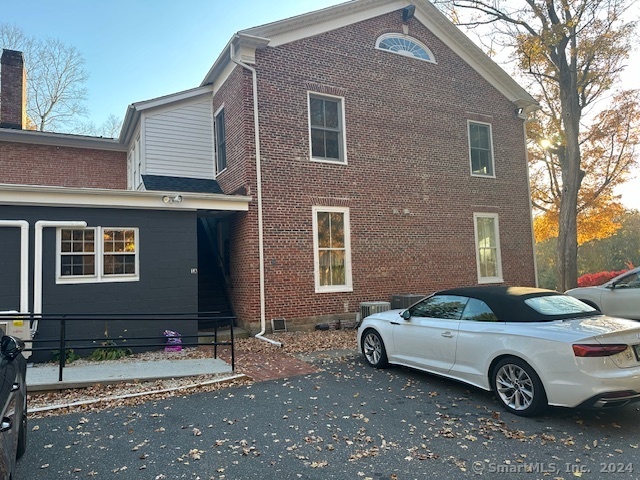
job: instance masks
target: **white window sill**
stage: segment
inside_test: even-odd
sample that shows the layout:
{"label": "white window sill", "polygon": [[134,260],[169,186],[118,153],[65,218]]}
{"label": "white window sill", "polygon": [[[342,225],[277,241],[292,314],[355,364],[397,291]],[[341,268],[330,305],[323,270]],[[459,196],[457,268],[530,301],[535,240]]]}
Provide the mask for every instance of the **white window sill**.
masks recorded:
{"label": "white window sill", "polygon": [[484,277],[478,279],[478,284],[490,284],[503,283],[504,281],[502,277]]}
{"label": "white window sill", "polygon": [[336,293],[349,292],[353,292],[353,288],[349,286],[333,286],[331,287],[316,287],[315,292],[316,293]]}
{"label": "white window sill", "polygon": [[56,279],[56,284],[74,284],[97,283],[106,283],[129,282],[139,281],[139,276],[135,275],[123,275],[121,276],[115,276],[103,277],[99,278],[95,276],[87,277],[70,276],[60,277]]}

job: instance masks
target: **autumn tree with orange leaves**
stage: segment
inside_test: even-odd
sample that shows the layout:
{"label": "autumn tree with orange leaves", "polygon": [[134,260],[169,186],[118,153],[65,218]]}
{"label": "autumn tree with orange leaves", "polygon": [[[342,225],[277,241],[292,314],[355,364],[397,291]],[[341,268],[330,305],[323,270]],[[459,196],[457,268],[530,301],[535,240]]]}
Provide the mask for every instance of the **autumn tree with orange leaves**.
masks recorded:
{"label": "autumn tree with orange leaves", "polygon": [[637,37],[636,25],[631,19],[630,10],[636,3],[632,0],[434,0],[459,25],[478,30],[479,36],[492,51],[509,52],[516,63],[522,79],[529,81],[528,89],[539,101],[541,108],[534,121],[539,125],[528,128],[532,141],[543,149],[532,147],[532,163],[535,207],[544,215],[538,222],[538,233],[548,235],[556,234],[551,225],[557,225],[557,289],[562,291],[577,286],[578,224],[595,235],[616,228],[609,215],[617,208],[612,191],[614,184],[622,180],[635,158],[634,130],[638,126],[627,122],[636,120],[618,107],[617,102],[637,102],[637,92],[621,92],[613,97],[612,92]]}
{"label": "autumn tree with orange leaves", "polygon": [[[626,181],[630,170],[637,162],[638,147],[640,143],[640,91],[623,91],[612,98],[609,108],[600,112],[584,130],[581,135],[582,168],[584,175],[578,196],[577,213],[577,245],[609,237],[620,228],[620,218],[625,210],[613,192],[615,187]],[[559,236],[559,214],[562,195],[561,163],[562,154],[552,140],[558,137],[553,125],[558,125],[559,119],[550,116],[549,112],[543,109],[536,113],[536,119],[528,124],[529,153],[532,201],[535,210],[534,225],[536,243]]]}

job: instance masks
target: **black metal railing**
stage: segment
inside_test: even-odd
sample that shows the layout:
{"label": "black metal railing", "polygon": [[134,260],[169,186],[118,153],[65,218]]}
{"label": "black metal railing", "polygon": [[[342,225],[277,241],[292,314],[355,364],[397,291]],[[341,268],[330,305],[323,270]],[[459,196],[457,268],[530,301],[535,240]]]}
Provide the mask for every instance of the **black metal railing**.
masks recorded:
{"label": "black metal railing", "polygon": [[[67,353],[71,351],[83,351],[101,349],[129,349],[133,353],[156,350],[160,347],[174,347],[179,345],[183,348],[213,345],[213,358],[218,359],[218,346],[229,346],[231,351],[231,369],[235,372],[235,353],[233,328],[235,317],[221,316],[219,312],[197,312],[199,313],[91,314],[0,314],[0,323],[9,323],[15,320],[21,320],[37,330],[33,339],[23,338],[28,343],[25,352],[32,352],[33,357],[42,357],[38,352],[55,353],[59,367],[59,381],[63,381],[63,371],[67,361]],[[206,332],[198,332],[198,322],[206,321],[207,325],[211,325]],[[219,340],[219,331],[229,329],[224,341]],[[212,338],[213,342],[200,343],[199,338]],[[165,335],[166,330],[177,332],[179,336]],[[150,331],[158,331],[159,335],[148,335]],[[83,330],[88,332],[84,335],[81,334]],[[11,333],[9,327],[5,333]]]}

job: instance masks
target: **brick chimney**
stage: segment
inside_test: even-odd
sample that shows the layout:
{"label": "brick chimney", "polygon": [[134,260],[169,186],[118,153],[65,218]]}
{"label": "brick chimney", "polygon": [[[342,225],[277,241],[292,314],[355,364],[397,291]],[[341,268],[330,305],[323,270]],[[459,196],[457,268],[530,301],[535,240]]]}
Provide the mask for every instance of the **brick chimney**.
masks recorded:
{"label": "brick chimney", "polygon": [[26,71],[24,67],[24,58],[22,52],[18,51],[4,49],[1,58],[0,97],[0,128],[25,129],[26,123]]}

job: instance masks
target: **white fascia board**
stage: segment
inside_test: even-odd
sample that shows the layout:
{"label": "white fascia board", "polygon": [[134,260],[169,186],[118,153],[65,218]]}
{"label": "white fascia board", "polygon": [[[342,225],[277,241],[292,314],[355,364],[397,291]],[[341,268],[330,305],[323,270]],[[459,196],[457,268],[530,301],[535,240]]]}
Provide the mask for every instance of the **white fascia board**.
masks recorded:
{"label": "white fascia board", "polygon": [[[157,115],[161,115],[167,112],[180,108],[201,103],[203,100],[203,96],[196,96],[169,103],[155,107],[155,108],[146,110],[141,113],[143,118],[146,119],[151,118]],[[211,103],[211,94],[209,91],[208,96],[209,103]]]}
{"label": "white fascia board", "polygon": [[[212,210],[221,211],[248,211],[252,196],[243,196],[167,191],[138,191],[95,189],[74,189],[62,187],[30,186],[1,184],[0,189],[0,205],[16,205],[54,207],[72,207],[138,209],[155,210],[180,211]],[[174,199],[178,194],[181,198],[181,202],[163,203],[164,195]]]}
{"label": "white fascia board", "polygon": [[209,86],[201,86],[195,88],[148,100],[134,103],[133,106],[137,111],[141,111],[177,103],[180,102],[204,95],[211,94],[212,88]]}
{"label": "white fascia board", "polygon": [[116,139],[68,134],[54,133],[28,130],[6,129],[0,129],[0,141],[31,144],[100,150],[111,151],[126,151],[127,147]]}
{"label": "white fascia board", "polygon": [[227,80],[235,68],[239,66],[232,62],[228,62],[215,78],[214,77],[212,85],[213,89],[213,97],[217,93]]}
{"label": "white fascia board", "polygon": [[[399,12],[409,4],[403,0],[353,0],[353,1],[265,25],[244,30],[238,33],[238,36],[246,35],[269,38],[269,47],[274,47],[317,35],[395,11]],[[518,107],[528,111],[537,109],[538,105],[534,98],[497,64],[491,59],[438,9],[429,1],[415,0],[416,9],[415,18],[424,25],[501,93]]]}
{"label": "white fascia board", "polygon": [[119,137],[119,142],[129,147],[133,133],[137,128],[139,124],[140,114],[133,105],[129,105],[122,125]]}
{"label": "white fascia board", "polygon": [[271,40],[264,38],[239,32],[233,35],[210,69],[201,83],[201,86],[211,86],[214,96],[224,83],[237,65],[230,60],[231,50],[231,46],[233,43],[236,52],[246,50],[245,58],[239,58],[240,60],[247,61],[247,63],[255,63],[255,50],[267,46]]}
{"label": "white fascia board", "polygon": [[362,21],[402,9],[408,5],[407,0],[355,0],[346,3],[301,15],[265,25],[244,30],[238,33],[241,34],[262,37],[270,39],[269,47],[274,47],[331,31]]}
{"label": "white fascia board", "polygon": [[[201,86],[213,84],[221,84],[220,77],[234,69],[236,65],[230,61],[231,44],[234,43],[236,47],[245,46],[255,49],[267,46],[276,46],[324,32],[394,10],[403,8],[407,5],[406,1],[398,0],[352,0],[352,1],[268,24],[240,31],[233,35],[203,79]],[[279,35],[288,34],[288,38],[282,37],[274,43],[270,34]],[[302,28],[306,26],[311,27],[316,34]],[[366,9],[374,5],[374,14]],[[350,21],[344,21],[346,14],[349,14]],[[360,17],[357,12],[362,12]],[[352,10],[358,10],[355,14]],[[230,63],[232,68],[228,69]],[[326,23],[322,20],[326,18]]]}

